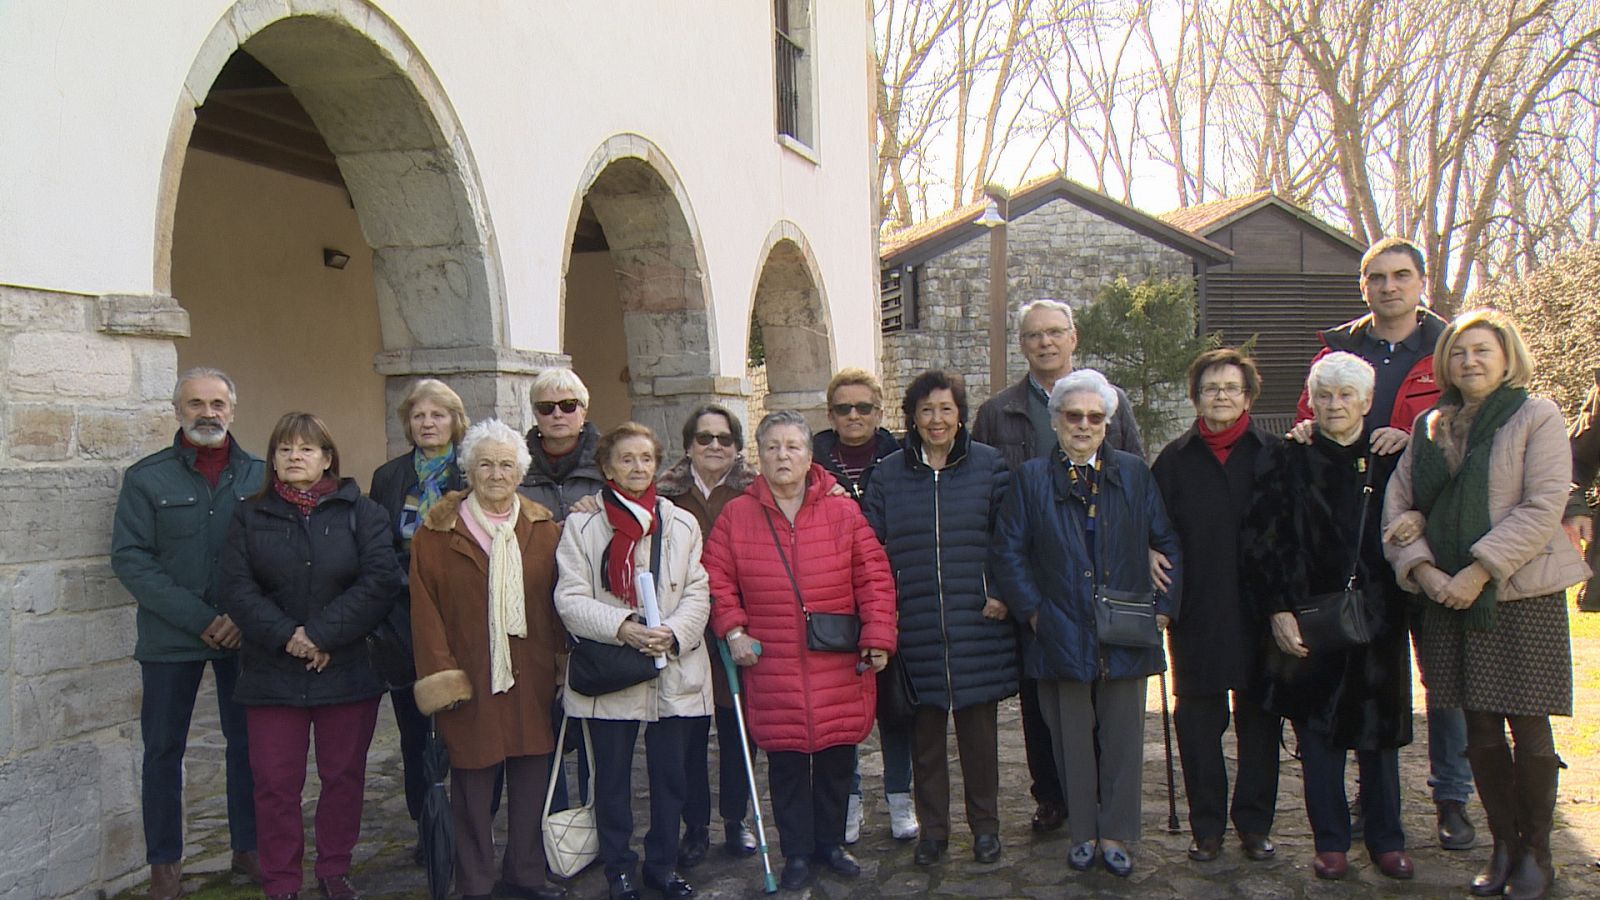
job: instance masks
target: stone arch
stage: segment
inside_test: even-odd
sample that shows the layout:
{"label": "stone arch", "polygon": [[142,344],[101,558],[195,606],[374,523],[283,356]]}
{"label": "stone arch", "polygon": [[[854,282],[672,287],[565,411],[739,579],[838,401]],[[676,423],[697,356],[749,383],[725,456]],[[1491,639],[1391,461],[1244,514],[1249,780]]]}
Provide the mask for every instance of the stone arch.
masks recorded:
{"label": "stone arch", "polygon": [[765,354],[766,395],[762,404],[766,410],[795,409],[806,414],[816,428],[825,425],[826,386],[835,369],[836,350],[824,282],[811,247],[800,227],[788,220],[778,222],[767,235],[760,254],[762,260],[750,303],[752,327],[760,326]]}
{"label": "stone arch", "polygon": [[[607,138],[589,159],[580,176],[569,214],[561,283],[563,350],[595,391],[594,379],[610,379],[622,373],[629,410],[625,416],[614,410],[595,409],[600,422],[631,418],[653,427],[667,445],[675,445],[683,417],[693,407],[711,400],[743,406],[742,379],[717,376],[717,352],[711,292],[700,231],[686,187],[662,149],[640,134],[624,133]],[[614,295],[577,297],[573,288],[580,271],[573,249],[585,218],[591,216],[600,233],[594,237],[610,256],[605,266],[614,278]],[[573,317],[575,301],[582,307],[585,324],[596,317],[620,322],[624,340],[603,345],[579,337],[581,323]]]}
{"label": "stone arch", "polygon": [[[442,86],[419,50],[394,22],[367,0],[331,0],[267,5],[241,0],[224,13],[204,40],[184,83],[163,164],[154,265],[157,291],[171,294],[174,228],[182,178],[197,115],[219,73],[238,50],[246,51],[288,87],[332,152],[370,253],[380,341],[371,365],[383,378],[384,408],[393,409],[409,382],[422,375],[444,376],[460,392],[474,418],[495,413],[513,422],[526,421],[526,383],[540,367],[562,361],[557,356],[515,350],[507,346],[506,295],[491,218],[468,142]],[[389,452],[405,444],[397,422],[385,414]]]}

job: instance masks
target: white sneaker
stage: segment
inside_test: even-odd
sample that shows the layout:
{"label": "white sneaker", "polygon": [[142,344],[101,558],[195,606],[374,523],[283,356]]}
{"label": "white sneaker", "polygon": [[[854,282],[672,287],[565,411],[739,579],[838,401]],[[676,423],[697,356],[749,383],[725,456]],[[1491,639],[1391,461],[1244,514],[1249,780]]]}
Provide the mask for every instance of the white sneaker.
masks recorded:
{"label": "white sneaker", "polygon": [[919,837],[920,828],[911,795],[907,793],[888,793],[886,797],[890,812],[892,837],[905,842]]}
{"label": "white sneaker", "polygon": [[856,843],[860,837],[862,818],[862,799],[860,795],[852,793],[848,799],[844,840],[847,845]]}

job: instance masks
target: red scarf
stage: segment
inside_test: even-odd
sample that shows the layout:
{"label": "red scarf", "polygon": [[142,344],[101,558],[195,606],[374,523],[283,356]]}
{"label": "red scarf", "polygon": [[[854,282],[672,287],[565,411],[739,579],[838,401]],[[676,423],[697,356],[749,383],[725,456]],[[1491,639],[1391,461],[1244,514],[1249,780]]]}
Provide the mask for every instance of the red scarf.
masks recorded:
{"label": "red scarf", "polygon": [[1196,424],[1199,435],[1221,464],[1225,464],[1232,448],[1249,427],[1250,417],[1247,410],[1231,426],[1219,432],[1214,432],[1209,429],[1203,419],[1197,418]]}
{"label": "red scarf", "polygon": [[296,507],[303,518],[307,518],[323,498],[338,488],[338,481],[332,477],[326,475],[309,489],[303,490],[291,486],[274,477],[273,486],[278,496]]}
{"label": "red scarf", "polygon": [[196,453],[194,465],[196,471],[204,477],[211,488],[216,488],[219,483],[221,475],[228,465],[231,446],[231,436],[219,447],[208,447],[195,444],[184,434],[180,439],[183,446],[194,449]]}
{"label": "red scarf", "polygon": [[605,564],[602,571],[602,587],[624,601],[628,606],[636,608],[638,603],[633,584],[635,575],[634,554],[638,540],[654,531],[657,494],[653,483],[646,492],[636,498],[625,495],[612,481],[608,480],[602,494],[603,507],[614,534],[605,551]]}

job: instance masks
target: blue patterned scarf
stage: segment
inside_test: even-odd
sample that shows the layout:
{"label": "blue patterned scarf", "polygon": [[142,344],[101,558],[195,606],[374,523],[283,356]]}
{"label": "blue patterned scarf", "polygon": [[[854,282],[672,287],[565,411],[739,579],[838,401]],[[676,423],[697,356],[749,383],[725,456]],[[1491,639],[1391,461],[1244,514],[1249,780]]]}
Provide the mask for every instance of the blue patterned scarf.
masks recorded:
{"label": "blue patterned scarf", "polygon": [[418,500],[417,511],[419,519],[425,515],[430,507],[441,498],[448,485],[450,469],[455,459],[456,447],[452,444],[445,452],[430,457],[419,448],[413,451],[413,459],[414,469],[418,479]]}

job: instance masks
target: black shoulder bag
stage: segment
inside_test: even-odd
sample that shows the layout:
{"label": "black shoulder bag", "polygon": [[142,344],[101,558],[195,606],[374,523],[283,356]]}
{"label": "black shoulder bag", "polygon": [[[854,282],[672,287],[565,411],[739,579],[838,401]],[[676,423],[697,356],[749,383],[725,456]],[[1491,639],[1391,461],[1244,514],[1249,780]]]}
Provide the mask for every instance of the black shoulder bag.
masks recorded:
{"label": "black shoulder bag", "polygon": [[1313,654],[1368,644],[1374,636],[1366,588],[1357,588],[1360,559],[1371,499],[1374,492],[1373,484],[1375,468],[1370,455],[1367,459],[1367,477],[1364,485],[1352,566],[1343,590],[1335,592],[1314,595],[1296,604],[1294,612],[1302,641]]}
{"label": "black shoulder bag", "polygon": [[[658,677],[660,671],[655,664],[655,658],[625,644],[612,644],[600,641],[584,640],[572,635],[567,674],[567,685],[579,694],[594,697],[616,692]],[[656,510],[656,531],[652,541],[650,569],[659,586],[661,548],[664,542],[665,525],[661,518],[660,506]]]}
{"label": "black shoulder bag", "polygon": [[813,613],[806,608],[798,585],[770,516],[770,511],[763,507],[763,511],[780,560],[788,577],[806,623],[807,648],[813,651],[859,653],[860,620],[857,614]]}

